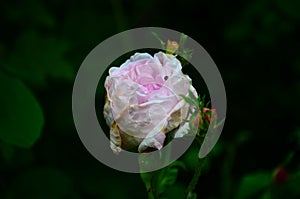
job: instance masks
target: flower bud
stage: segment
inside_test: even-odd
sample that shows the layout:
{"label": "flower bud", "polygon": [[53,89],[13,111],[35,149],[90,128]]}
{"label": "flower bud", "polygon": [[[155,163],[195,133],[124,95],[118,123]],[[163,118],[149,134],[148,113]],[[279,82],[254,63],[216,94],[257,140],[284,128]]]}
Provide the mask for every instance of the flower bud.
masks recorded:
{"label": "flower bud", "polygon": [[217,114],[216,109],[203,108],[205,109],[203,109],[203,113],[205,117],[205,118],[209,125],[211,122],[216,122],[217,118]]}
{"label": "flower bud", "polygon": [[166,50],[168,54],[172,54],[179,48],[179,44],[175,41],[173,41],[167,40],[167,49]]}
{"label": "flower bud", "polygon": [[288,178],[288,174],[287,170],[283,167],[279,168],[278,168],[274,171],[273,178],[274,182],[277,183],[281,184],[287,182]]}

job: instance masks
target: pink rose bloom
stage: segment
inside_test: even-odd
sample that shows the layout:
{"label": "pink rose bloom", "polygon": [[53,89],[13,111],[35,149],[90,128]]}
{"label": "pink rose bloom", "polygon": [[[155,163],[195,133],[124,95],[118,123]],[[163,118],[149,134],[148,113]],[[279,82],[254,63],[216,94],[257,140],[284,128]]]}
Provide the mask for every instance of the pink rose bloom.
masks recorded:
{"label": "pink rose bloom", "polygon": [[138,146],[138,151],[143,152],[149,148],[160,149],[163,147],[164,141],[167,133],[176,129],[175,137],[181,137],[189,132],[189,125],[186,121],[189,117],[189,105],[178,95],[182,94],[188,97],[188,90],[191,90],[197,97],[197,92],[191,83],[191,79],[181,71],[182,67],[178,59],[174,56],[159,52],[153,57],[146,53],[137,53],[119,67],[112,67],[109,71],[109,75],[106,79],[105,86],[107,93],[107,98],[104,110],[104,116],[110,128],[111,149],[117,154],[123,149],[127,149]]}

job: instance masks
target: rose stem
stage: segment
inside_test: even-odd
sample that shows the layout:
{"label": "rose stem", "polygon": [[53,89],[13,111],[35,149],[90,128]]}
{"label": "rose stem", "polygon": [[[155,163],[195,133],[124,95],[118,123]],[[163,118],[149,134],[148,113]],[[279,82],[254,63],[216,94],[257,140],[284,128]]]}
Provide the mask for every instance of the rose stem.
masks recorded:
{"label": "rose stem", "polygon": [[199,178],[201,175],[204,164],[205,159],[201,159],[199,157],[196,165],[195,172],[191,181],[190,182],[186,191],[188,196],[193,193],[194,190],[198,182]]}

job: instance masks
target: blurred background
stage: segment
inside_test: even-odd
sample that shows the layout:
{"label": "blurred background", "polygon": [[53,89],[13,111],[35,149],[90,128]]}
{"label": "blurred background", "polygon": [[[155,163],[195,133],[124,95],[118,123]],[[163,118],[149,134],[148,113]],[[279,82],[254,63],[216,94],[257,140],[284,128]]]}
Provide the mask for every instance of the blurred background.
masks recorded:
{"label": "blurred background", "polygon": [[[300,198],[300,161],[299,157],[300,139],[299,113],[300,89],[300,0],[257,0],[247,1],[227,0],[200,1],[184,0],[163,1],[155,0],[151,1],[123,0],[99,1],[88,0],[84,1],[33,0],[23,1],[12,0],[0,2],[0,155],[0,198],[6,199],[25,198],[33,199],[44,198],[103,198],[107,199],[120,198],[147,198],[146,189],[139,175],[119,172],[105,166],[92,157],[82,144],[74,127],[71,106],[72,88],[76,73],[83,60],[94,47],[107,38],[121,31],[137,27],[150,26],[170,28],[186,34],[200,43],[209,53],[219,68],[226,87],[228,106],[226,122],[220,140],[208,158],[196,189],[199,198],[215,199],[274,198]],[[182,158],[186,167],[179,171],[178,179],[174,186],[168,188],[165,198],[184,199],[184,190],[193,176],[199,147],[193,145]]]}

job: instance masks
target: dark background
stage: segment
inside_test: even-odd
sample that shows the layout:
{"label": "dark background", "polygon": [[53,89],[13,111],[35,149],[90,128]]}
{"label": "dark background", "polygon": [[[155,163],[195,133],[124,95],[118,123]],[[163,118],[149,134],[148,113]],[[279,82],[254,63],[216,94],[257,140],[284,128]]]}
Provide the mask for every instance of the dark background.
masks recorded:
{"label": "dark background", "polygon": [[[232,0],[194,1],[190,0],[180,1],[127,1],[123,0],[99,1],[57,1],[47,1],[29,0],[27,1],[2,1],[0,5],[0,198],[135,198],[147,198],[147,192],[139,175],[119,172],[105,166],[91,156],[81,142],[75,130],[72,117],[71,102],[72,88],[76,73],[82,61],[93,48],[108,37],[127,29],[146,26],[164,27],[183,32],[197,41],[205,48],[214,60],[222,75],[227,92],[228,110],[224,130],[214,150],[209,156],[209,160],[196,188],[199,198],[300,198],[300,192],[297,187],[300,183],[300,163],[299,158],[300,136],[299,111],[300,92],[300,0],[263,0],[241,1]],[[193,146],[183,158],[187,168],[180,171],[177,184],[169,188],[168,193],[169,198],[182,198],[182,193],[192,176],[198,148]],[[277,168],[285,168],[278,175]]]}

